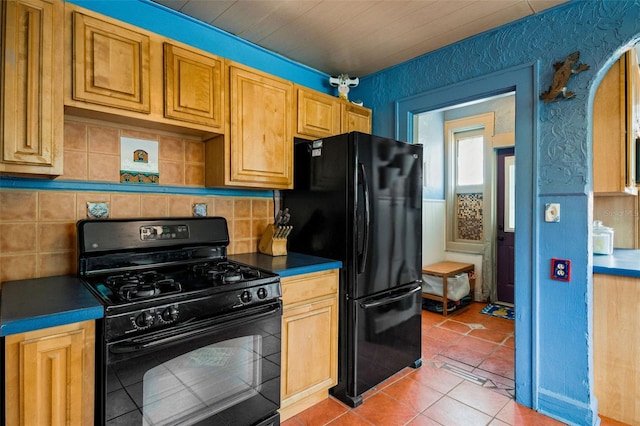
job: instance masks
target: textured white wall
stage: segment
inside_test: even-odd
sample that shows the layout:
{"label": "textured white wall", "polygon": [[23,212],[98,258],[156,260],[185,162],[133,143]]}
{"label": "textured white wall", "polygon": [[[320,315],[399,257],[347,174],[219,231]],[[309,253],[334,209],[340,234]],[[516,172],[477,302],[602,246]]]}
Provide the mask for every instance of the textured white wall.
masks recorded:
{"label": "textured white wall", "polygon": [[422,241],[422,264],[425,266],[445,260],[445,200],[440,200],[427,199],[423,201],[423,211],[422,230],[423,234]]}

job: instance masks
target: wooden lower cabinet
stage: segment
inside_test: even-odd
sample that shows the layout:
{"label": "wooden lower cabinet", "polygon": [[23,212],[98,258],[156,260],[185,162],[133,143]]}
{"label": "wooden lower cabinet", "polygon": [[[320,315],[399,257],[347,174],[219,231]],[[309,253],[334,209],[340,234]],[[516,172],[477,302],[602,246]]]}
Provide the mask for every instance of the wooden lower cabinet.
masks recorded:
{"label": "wooden lower cabinet", "polygon": [[7,336],[5,340],[5,366],[6,424],[11,426],[68,425],[94,425],[94,365],[95,325],[94,321],[82,322]]}
{"label": "wooden lower cabinet", "polygon": [[594,274],[593,279],[594,294],[593,298],[593,337],[594,359],[594,392],[598,400],[599,414],[630,425],[640,425],[640,406],[638,398],[640,394],[640,359],[637,354],[640,349],[640,327],[638,327],[638,306],[640,302],[640,279],[630,277]]}
{"label": "wooden lower cabinet", "polygon": [[328,397],[328,389],[334,386],[337,382],[338,328],[338,269],[284,278],[282,280],[284,310],[283,315],[282,342],[281,403],[280,416],[283,421]]}

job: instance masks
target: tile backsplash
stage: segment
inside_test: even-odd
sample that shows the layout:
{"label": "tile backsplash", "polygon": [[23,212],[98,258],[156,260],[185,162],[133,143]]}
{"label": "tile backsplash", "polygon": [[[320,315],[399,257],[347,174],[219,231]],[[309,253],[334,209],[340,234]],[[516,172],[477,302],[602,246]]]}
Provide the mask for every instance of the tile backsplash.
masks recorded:
{"label": "tile backsplash", "polygon": [[[6,281],[76,273],[76,221],[88,218],[88,203],[105,203],[110,218],[166,217],[189,216],[206,211],[206,216],[221,216],[227,219],[230,237],[229,255],[256,251],[260,238],[266,227],[273,219],[273,199],[266,197],[224,196],[216,195],[188,195],[142,191],[140,193],[73,190],[29,190],[0,188],[0,284]],[[66,118],[65,123],[64,174],[60,180],[118,183],[120,169],[119,136],[126,136],[157,140],[159,144],[159,168],[161,185],[200,187],[204,188],[204,144],[200,141],[169,134],[120,128],[116,125],[98,123],[87,120]]]}

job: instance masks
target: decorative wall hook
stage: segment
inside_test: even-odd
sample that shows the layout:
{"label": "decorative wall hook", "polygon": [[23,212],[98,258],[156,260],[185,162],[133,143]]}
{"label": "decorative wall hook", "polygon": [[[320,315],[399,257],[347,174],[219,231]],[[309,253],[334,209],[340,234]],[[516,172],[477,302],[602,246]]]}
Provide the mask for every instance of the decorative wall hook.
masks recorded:
{"label": "decorative wall hook", "polygon": [[560,96],[563,97],[557,100],[568,99],[575,97],[575,93],[567,90],[566,86],[571,76],[587,70],[591,67],[590,66],[578,62],[580,55],[579,50],[570,54],[564,61],[553,64],[555,72],[552,84],[547,91],[543,92],[540,97],[546,103],[550,103]]}

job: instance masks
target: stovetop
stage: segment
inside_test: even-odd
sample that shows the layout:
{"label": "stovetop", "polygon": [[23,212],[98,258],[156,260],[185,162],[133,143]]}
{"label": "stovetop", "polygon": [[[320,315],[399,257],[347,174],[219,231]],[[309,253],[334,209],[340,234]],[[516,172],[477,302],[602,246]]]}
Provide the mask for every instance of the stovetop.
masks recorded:
{"label": "stovetop", "polygon": [[104,324],[106,340],[117,339],[123,336],[139,334],[233,311],[238,311],[258,304],[275,303],[282,294],[279,276],[271,272],[228,260],[225,252],[229,241],[226,219],[219,217],[180,218],[84,220],[78,222],[78,275],[105,307]]}
{"label": "stovetop", "polygon": [[155,267],[152,265],[144,269],[124,270],[84,278],[85,282],[94,289],[105,305],[111,306],[128,305],[146,302],[147,305],[155,299],[160,303],[166,299],[178,297],[182,299],[186,296],[197,297],[199,293],[213,294],[222,292],[235,291],[265,284],[278,279],[276,274],[227,260],[214,260]]}

